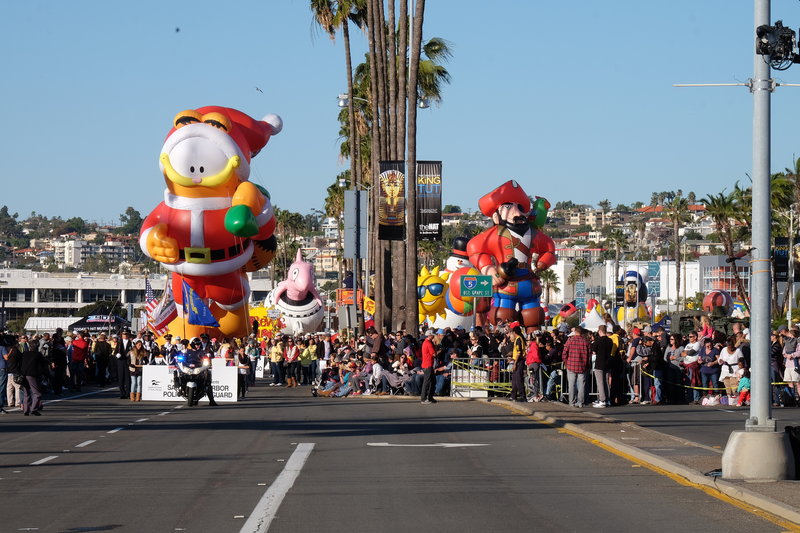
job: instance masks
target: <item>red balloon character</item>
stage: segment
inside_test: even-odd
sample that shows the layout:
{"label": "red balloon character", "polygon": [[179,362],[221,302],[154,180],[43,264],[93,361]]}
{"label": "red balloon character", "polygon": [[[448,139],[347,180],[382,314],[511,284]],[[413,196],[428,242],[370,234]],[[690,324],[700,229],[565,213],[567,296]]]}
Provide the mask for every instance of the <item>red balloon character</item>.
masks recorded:
{"label": "red balloon character", "polygon": [[[482,274],[493,276],[493,298],[487,320],[494,325],[500,320],[509,322],[517,320],[528,329],[544,324],[544,311],[540,306],[541,285],[537,273],[550,267],[556,263],[555,247],[552,239],[538,228],[541,213],[532,212],[530,198],[516,181],[510,180],[479,199],[479,208],[484,215],[491,217],[495,225],[469,240],[467,249],[470,261]],[[538,203],[547,205],[541,198]]]}
{"label": "red balloon character", "polygon": [[[160,153],[160,167],[167,185],[163,200],[144,221],[140,236],[140,245],[144,253],[172,272],[172,289],[179,311],[179,318],[171,324],[170,330],[187,338],[206,332],[214,336],[245,336],[249,327],[247,302],[250,292],[246,272],[258,270],[273,258],[276,244],[273,234],[276,222],[268,193],[262,188],[248,181],[251,160],[282,127],[281,119],[274,114],[257,121],[236,109],[211,106],[177,113]],[[219,327],[191,324],[182,312],[182,288],[184,281],[209,308]]]}

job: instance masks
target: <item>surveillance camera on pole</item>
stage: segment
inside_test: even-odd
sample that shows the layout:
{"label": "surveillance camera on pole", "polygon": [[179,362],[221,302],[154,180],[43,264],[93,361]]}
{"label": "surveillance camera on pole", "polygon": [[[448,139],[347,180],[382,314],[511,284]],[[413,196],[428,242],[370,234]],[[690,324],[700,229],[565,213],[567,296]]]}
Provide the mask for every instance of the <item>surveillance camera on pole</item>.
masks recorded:
{"label": "surveillance camera on pole", "polygon": [[756,28],[756,54],[764,56],[764,60],[775,70],[786,70],[794,63],[800,62],[796,50],[797,46],[796,35],[795,31],[790,28],[783,26],[782,21],[778,20],[774,26],[766,25],[761,25]]}

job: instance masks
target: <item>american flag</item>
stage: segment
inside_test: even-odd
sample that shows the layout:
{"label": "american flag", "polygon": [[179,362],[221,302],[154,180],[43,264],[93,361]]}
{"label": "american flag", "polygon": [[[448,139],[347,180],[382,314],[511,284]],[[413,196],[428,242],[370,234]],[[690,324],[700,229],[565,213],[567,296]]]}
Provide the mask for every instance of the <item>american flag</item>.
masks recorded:
{"label": "american flag", "polygon": [[177,307],[172,294],[171,285],[168,281],[161,299],[157,304],[150,314],[148,320],[148,325],[153,332],[158,336],[164,335],[168,330],[169,325],[177,316]]}
{"label": "american flag", "polygon": [[153,312],[157,306],[159,302],[155,299],[154,292],[148,277],[145,280],[145,305],[146,313],[149,317]]}

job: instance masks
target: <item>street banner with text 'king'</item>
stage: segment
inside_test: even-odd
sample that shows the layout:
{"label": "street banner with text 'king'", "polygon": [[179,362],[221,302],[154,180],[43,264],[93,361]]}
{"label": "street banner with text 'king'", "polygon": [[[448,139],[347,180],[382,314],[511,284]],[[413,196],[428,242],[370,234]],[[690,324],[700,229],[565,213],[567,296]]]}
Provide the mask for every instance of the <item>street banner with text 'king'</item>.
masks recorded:
{"label": "street banner with text 'king'", "polygon": [[378,201],[378,239],[383,240],[403,240],[405,236],[405,227],[406,223],[405,210],[406,206],[405,197],[405,166],[404,161],[381,161],[380,166]]}
{"label": "street banner with text 'king'", "polygon": [[442,161],[418,161],[417,166],[417,189],[416,202],[417,212],[416,216],[417,228],[417,237],[419,241],[442,241]]}

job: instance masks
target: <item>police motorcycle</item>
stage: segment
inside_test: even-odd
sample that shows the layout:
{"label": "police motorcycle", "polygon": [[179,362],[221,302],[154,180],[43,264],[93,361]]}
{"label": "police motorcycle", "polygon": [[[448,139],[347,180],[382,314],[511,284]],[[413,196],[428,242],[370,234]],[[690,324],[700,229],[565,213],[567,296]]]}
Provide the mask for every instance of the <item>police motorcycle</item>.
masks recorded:
{"label": "police motorcycle", "polygon": [[[176,391],[187,400],[186,405],[190,407],[198,404],[199,400],[204,396],[211,387],[211,362],[208,356],[200,352],[201,341],[194,337],[190,344],[190,349],[184,353],[178,353],[175,359],[174,386]],[[215,405],[213,396],[209,394],[210,405]]]}

